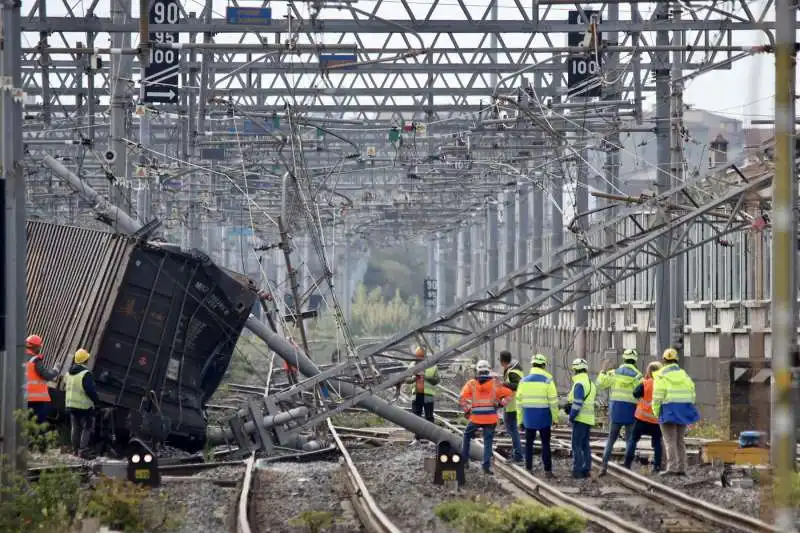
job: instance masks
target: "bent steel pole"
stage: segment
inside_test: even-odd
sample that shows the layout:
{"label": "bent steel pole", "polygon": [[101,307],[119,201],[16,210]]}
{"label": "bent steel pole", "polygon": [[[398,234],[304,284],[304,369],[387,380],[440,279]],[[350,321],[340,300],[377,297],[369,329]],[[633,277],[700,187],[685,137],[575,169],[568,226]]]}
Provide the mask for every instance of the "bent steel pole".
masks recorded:
{"label": "bent steel pole", "polygon": [[796,308],[797,292],[795,268],[797,249],[795,204],[797,200],[795,157],[794,91],[795,79],[795,31],[797,12],[796,0],[775,0],[776,18],[775,171],[773,186],[773,224],[772,239],[773,257],[772,261],[773,277],[771,301],[772,325],[772,377],[771,460],[776,478],[774,499],[775,503],[775,524],[780,532],[795,532],[791,500],[792,477],[795,460],[795,430],[791,395],[793,384],[790,355],[796,342]]}
{"label": "bent steel pole", "polygon": [[60,177],[74,190],[84,199],[92,203],[95,211],[110,218],[113,223],[111,224],[112,229],[125,233],[133,233],[141,228],[141,224],[132,218],[120,208],[114,205],[106,199],[91,187],[83,180],[72,172],[59,161],[49,155],[45,155],[43,161],[52,171]]}
{"label": "bent steel pole", "polygon": [[[366,396],[358,400],[357,404],[373,413],[433,442],[447,441],[460,449],[462,438],[418,416],[396,407],[375,396]],[[292,346],[267,326],[251,315],[246,322],[246,327],[257,336],[263,340],[271,350],[290,364],[297,367],[304,376],[313,377],[321,373],[312,360],[301,350]],[[343,397],[353,397],[365,394],[365,390],[350,383],[330,379],[329,384],[339,390]],[[482,458],[483,448],[478,443],[472,443],[470,456],[476,460]]]}

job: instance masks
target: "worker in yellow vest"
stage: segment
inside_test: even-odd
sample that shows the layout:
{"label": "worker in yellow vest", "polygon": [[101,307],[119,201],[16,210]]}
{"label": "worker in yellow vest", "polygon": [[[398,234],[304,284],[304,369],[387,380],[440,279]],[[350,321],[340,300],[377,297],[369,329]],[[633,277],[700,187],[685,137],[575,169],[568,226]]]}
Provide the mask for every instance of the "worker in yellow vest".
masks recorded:
{"label": "worker in yellow vest", "polygon": [[70,417],[71,431],[71,442],[74,453],[82,457],[88,457],[91,438],[94,425],[94,409],[100,403],[91,371],[85,366],[90,358],[89,352],[84,349],[78,349],[74,355],[74,362],[64,380],[66,392],[65,399],[65,406]]}
{"label": "worker in yellow vest", "polygon": [[[416,415],[422,417],[424,412],[424,418],[431,423],[435,423],[434,411],[435,399],[437,392],[437,386],[440,381],[437,365],[433,365],[422,372],[414,375],[407,382],[409,386],[409,392],[412,399],[412,412]],[[426,351],[422,346],[417,346],[415,350],[415,361],[411,362],[408,368],[412,367],[425,359]],[[423,439],[419,436],[415,436],[412,445]]]}
{"label": "worker in yellow vest", "polygon": [[503,369],[502,381],[504,386],[512,390],[515,394],[504,408],[504,414],[503,418],[505,429],[512,442],[512,447],[511,460],[517,463],[522,463],[523,459],[521,446],[521,442],[517,420],[518,417],[516,399],[516,392],[519,384],[524,377],[522,367],[518,361],[513,359],[509,351],[505,350],[500,352],[500,362]]}
{"label": "worker in yellow vest", "polygon": [[573,373],[573,384],[568,396],[567,411],[569,415],[569,420],[572,425],[572,443],[573,463],[572,474],[575,479],[590,478],[592,459],[590,445],[590,432],[595,423],[595,399],[597,387],[592,384],[588,374],[588,364],[586,360],[579,358],[573,361],[571,366]]}
{"label": "worker in yellow vest", "polygon": [[679,367],[679,353],[675,348],[669,347],[662,354],[663,367],[654,374],[654,381],[652,403],[653,414],[658,417],[663,439],[666,456],[666,469],[659,474],[663,476],[685,476],[687,463],[685,444],[686,431],[688,426],[695,423],[701,418],[695,404],[696,398],[696,388],[694,382],[685,370]]}

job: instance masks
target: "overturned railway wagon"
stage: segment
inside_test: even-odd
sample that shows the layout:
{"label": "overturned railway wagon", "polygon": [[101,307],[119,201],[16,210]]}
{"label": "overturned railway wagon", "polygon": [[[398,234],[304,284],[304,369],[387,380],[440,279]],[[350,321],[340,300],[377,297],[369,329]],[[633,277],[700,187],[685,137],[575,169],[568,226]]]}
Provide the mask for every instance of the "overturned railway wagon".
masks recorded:
{"label": "overturned railway wagon", "polygon": [[[124,444],[132,434],[151,440],[166,440],[172,445],[191,451],[203,448],[206,426],[205,403],[218,387],[232,357],[234,348],[257,296],[254,285],[245,278],[216,266],[207,256],[197,251],[185,252],[172,245],[144,241],[126,235],[34,221],[27,222],[27,331],[43,335],[46,363],[66,375],[76,349],[82,347],[91,352],[90,364],[102,404],[99,437],[116,445]],[[55,406],[63,408],[63,394],[53,390]]]}

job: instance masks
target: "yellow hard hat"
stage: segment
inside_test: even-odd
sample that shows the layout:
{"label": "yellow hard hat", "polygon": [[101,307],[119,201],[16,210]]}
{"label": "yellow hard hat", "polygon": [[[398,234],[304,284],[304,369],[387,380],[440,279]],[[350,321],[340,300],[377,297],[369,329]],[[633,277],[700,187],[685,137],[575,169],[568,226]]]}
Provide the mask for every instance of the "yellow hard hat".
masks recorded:
{"label": "yellow hard hat", "polygon": [[77,364],[82,364],[89,360],[90,356],[89,352],[86,350],[81,348],[76,351],[74,355],[74,362]]}
{"label": "yellow hard hat", "polygon": [[663,353],[661,358],[665,361],[678,361],[679,355],[678,357],[678,352],[676,349],[672,348],[667,348]]}

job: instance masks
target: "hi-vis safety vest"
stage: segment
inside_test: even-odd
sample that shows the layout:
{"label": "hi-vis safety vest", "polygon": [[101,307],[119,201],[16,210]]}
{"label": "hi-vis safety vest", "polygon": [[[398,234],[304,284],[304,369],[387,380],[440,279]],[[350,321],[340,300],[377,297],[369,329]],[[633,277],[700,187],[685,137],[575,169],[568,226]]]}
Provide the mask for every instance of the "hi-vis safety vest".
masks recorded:
{"label": "hi-vis safety vest", "polygon": [[643,397],[639,400],[635,414],[635,419],[652,424],[658,424],[658,419],[653,412],[652,405],[654,382],[653,378],[644,379],[643,386]]}
{"label": "hi-vis safety vest", "polygon": [[[409,385],[409,392],[411,395],[420,393],[429,396],[437,396],[437,387],[429,382],[428,379],[433,379],[438,377],[438,366],[426,368],[422,376]],[[409,369],[417,363],[412,362],[409,366]]]}
{"label": "hi-vis safety vest", "polygon": [[687,404],[693,406],[696,400],[695,384],[685,371],[676,364],[673,363],[665,366],[654,375],[653,411],[656,416],[660,416],[663,405],[674,404]]}
{"label": "hi-vis safety vest", "polygon": [[[595,405],[596,387],[592,385],[587,373],[580,373],[572,376],[573,385],[568,395],[568,401],[574,406],[580,407],[579,413],[574,420],[591,426],[595,425]],[[583,401],[575,401],[574,396],[575,387],[579,384],[583,387],[584,397]]]}
{"label": "hi-vis safety vest", "polygon": [[641,381],[642,376],[638,369],[633,365],[626,363],[615,369],[602,374],[597,378],[597,386],[600,390],[611,387],[609,398],[611,402],[622,402],[636,404],[637,400],[633,396],[633,392]]}
{"label": "hi-vis safety vest", "polygon": [[35,366],[36,360],[44,357],[41,355],[33,355],[26,364],[26,386],[25,390],[26,394],[26,401],[29,403],[35,403],[50,402],[51,400],[48,388],[47,383],[37,372]]}
{"label": "hi-vis safety vest", "polygon": [[88,370],[84,370],[76,374],[69,374],[65,375],[66,391],[65,405],[67,409],[88,410],[93,408],[94,404],[85,392],[83,385],[83,378],[88,372]]}
{"label": "hi-vis safety vest", "polygon": [[[507,384],[509,381],[509,376],[512,374],[516,374],[519,378],[519,384],[524,377],[524,373],[517,368],[512,369],[505,369],[503,379]],[[516,412],[517,408],[516,399],[516,395],[513,395],[508,403],[504,408],[505,412],[510,413]]]}
{"label": "hi-vis safety vest", "polygon": [[506,404],[512,394],[510,390],[505,387],[498,385],[493,378],[481,384],[476,379],[472,379],[463,387],[460,399],[460,405],[465,411],[469,408],[469,419],[472,423],[480,425],[491,425],[496,424],[498,420],[497,409]]}

